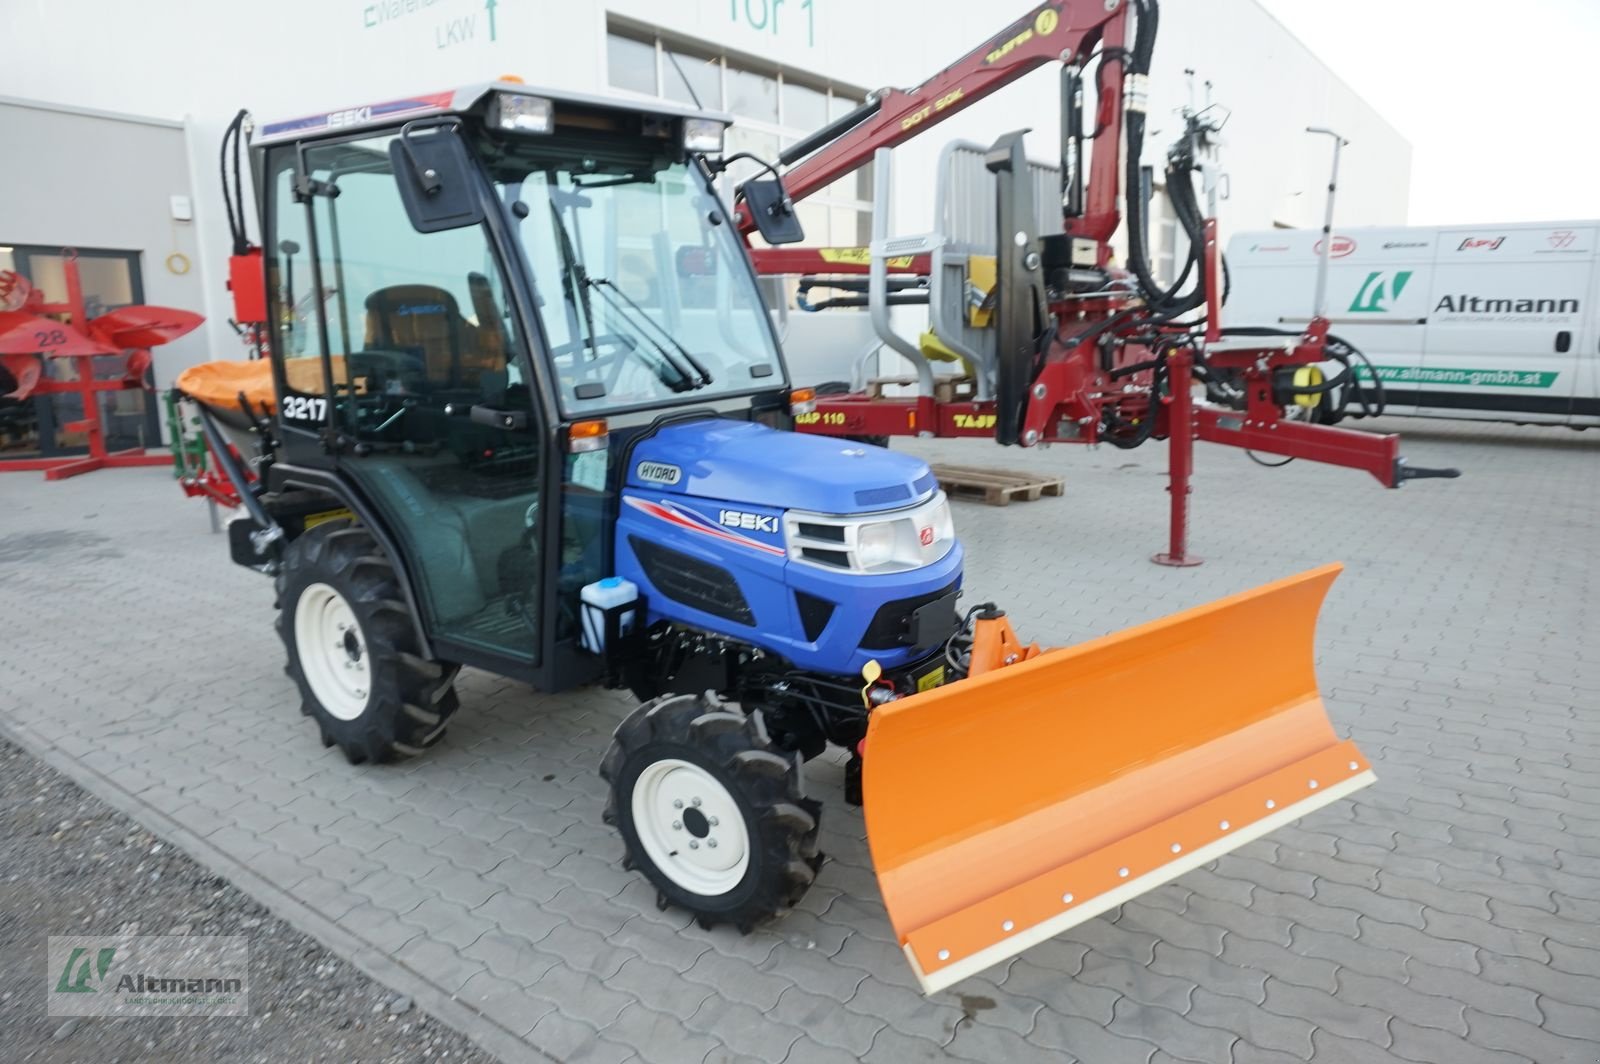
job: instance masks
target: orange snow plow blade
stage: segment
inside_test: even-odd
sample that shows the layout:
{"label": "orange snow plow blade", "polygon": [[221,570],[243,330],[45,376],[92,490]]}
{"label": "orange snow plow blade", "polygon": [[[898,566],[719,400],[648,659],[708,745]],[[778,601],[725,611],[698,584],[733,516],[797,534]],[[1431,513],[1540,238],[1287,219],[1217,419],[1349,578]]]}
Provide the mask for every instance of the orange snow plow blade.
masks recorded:
{"label": "orange snow plow blade", "polygon": [[1312,655],[1316,617],[1328,587],[1341,569],[1336,563],[1076,646],[1058,649],[873,709],[864,750],[864,805],[869,844],[891,923],[925,992],[931,993],[987,968],[1375,781],[1368,762],[1351,742],[1336,738],[1318,693]]}

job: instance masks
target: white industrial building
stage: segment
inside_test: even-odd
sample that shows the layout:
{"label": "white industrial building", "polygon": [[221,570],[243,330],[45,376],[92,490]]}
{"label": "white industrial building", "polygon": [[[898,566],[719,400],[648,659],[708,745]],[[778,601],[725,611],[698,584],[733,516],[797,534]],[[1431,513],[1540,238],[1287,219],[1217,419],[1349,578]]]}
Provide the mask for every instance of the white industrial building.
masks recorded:
{"label": "white industrial building", "polygon": [[[240,353],[225,284],[228,233],[217,178],[218,143],[225,125],[242,105],[265,121],[513,75],[553,88],[689,100],[686,79],[706,108],[730,111],[739,122],[730,144],[766,156],[855,105],[877,86],[914,86],[998,32],[1033,5],[1022,0],[979,6],[950,0],[639,0],[283,0],[269,7],[162,0],[117,5],[70,0],[23,0],[0,7],[0,38],[15,42],[71,41],[71,49],[16,46],[0,69],[0,141],[11,149],[0,173],[0,269],[23,266],[48,286],[57,248],[74,246],[104,279],[100,303],[142,300],[200,310],[209,327],[156,353],[156,380],[163,387],[187,364]],[[1330,142],[1304,133],[1307,125],[1333,126],[1352,142],[1344,157],[1339,216],[1346,225],[1404,224],[1411,162],[1408,142],[1254,0],[1183,0],[1164,5],[1152,79],[1150,159],[1156,161],[1181,127],[1177,109],[1206,90],[1232,113],[1225,129],[1223,231],[1321,224]],[[1031,126],[1030,154],[1044,161],[1057,157],[1058,82],[1053,65],[1024,78],[896,151],[889,228],[892,233],[920,232],[931,224],[934,166],[940,146],[957,137],[988,143],[1005,131]],[[802,207],[810,244],[862,244],[869,234],[871,181],[857,174]],[[807,334],[811,316],[789,323],[797,379],[818,377],[805,366],[865,316],[845,310]],[[1158,217],[1151,236],[1159,266],[1164,236]]]}

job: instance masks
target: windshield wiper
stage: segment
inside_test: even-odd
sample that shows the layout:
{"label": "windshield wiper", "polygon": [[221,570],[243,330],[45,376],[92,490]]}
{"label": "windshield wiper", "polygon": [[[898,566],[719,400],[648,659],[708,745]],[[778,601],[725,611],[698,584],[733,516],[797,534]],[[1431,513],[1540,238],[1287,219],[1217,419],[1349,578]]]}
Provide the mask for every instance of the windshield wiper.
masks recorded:
{"label": "windshield wiper", "polygon": [[576,282],[583,279],[574,246],[556,204],[552,200],[550,207],[553,225],[557,236],[557,244],[564,271],[562,283],[565,298],[574,311],[572,324],[586,327],[588,334],[588,343],[592,358],[596,352],[594,342],[596,335],[592,308],[589,301],[586,286]]}
{"label": "windshield wiper", "polygon": [[[602,290],[602,294],[624,317],[628,317],[615,300],[610,298],[604,288],[614,292],[637,314],[637,319],[648,323],[685,362],[692,366],[699,378],[693,387],[700,388],[713,383],[713,378],[704,365],[685,348],[662,326],[624,291],[607,277],[591,277],[583,273],[583,278],[587,284]],[[658,341],[652,341],[663,356],[672,361],[664,347]]]}
{"label": "windshield wiper", "polygon": [[[591,352],[591,359],[597,353],[594,317],[588,294],[590,288],[600,290],[602,297],[626,320],[633,321],[625,309],[604,290],[606,286],[619,294],[646,321],[660,328],[636,303],[606,278],[590,278],[585,267],[579,262],[576,250],[561,215],[560,209],[552,198],[550,208],[564,270],[562,284],[568,303],[573,306],[588,332],[586,343]],[[673,358],[669,351],[635,324],[635,331],[653,347],[664,365],[676,375],[676,380],[668,379],[659,366],[652,367],[658,377],[674,392],[695,390],[712,382],[709,373],[668,334],[662,331],[668,341],[688,362],[698,374],[698,378]]]}

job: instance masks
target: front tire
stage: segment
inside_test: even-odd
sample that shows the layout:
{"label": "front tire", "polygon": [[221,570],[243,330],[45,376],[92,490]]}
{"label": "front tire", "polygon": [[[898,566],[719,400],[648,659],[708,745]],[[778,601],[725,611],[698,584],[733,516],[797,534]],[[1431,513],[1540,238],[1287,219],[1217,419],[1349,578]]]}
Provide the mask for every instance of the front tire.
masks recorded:
{"label": "front tire", "polygon": [[403,599],[393,567],[369,532],[344,520],[320,524],[287,545],[277,580],[279,612],[277,627],[288,654],[287,672],[299,688],[302,712],[316,720],[325,746],[338,745],[351,763],[389,762],[419,754],[442,737],[447,719],[460,705],[452,684],[458,668],[419,656],[412,616]]}
{"label": "front tire", "polygon": [[814,879],[823,860],[816,847],[819,804],[801,794],[799,759],[778,754],[755,719],[730,709],[710,695],[667,695],[643,704],[618,727],[599,771],[612,788],[604,816],[622,835],[629,864],[643,872],[657,889],[660,905],[675,904],[694,913],[703,928],[730,922],[743,931],[796,905]]}

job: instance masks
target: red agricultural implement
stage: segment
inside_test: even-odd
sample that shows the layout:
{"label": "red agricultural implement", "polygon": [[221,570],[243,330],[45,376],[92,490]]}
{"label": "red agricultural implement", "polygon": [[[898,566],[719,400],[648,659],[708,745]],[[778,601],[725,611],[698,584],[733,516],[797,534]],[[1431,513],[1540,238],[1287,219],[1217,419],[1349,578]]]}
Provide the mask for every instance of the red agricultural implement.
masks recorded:
{"label": "red agricultural implement", "polygon": [[[779,157],[788,199],[757,208],[781,213],[875,159],[878,186],[871,248],[753,248],[752,257],[761,274],[807,274],[800,288],[835,287],[847,293],[824,304],[870,308],[880,338],[916,369],[906,395],[881,386],[819,397],[801,431],[875,439],[894,436],[987,437],[1003,445],[1098,444],[1134,447],[1150,440],[1169,440],[1171,522],[1168,548],[1153,559],[1164,565],[1196,564],[1185,543],[1194,440],[1367,471],[1387,488],[1421,477],[1454,477],[1458,471],[1409,467],[1399,455],[1399,437],[1332,427],[1353,397],[1369,416],[1382,410],[1381,384],[1365,383],[1352,366],[1362,355],[1332,335],[1320,308],[1304,330],[1230,330],[1221,326],[1227,285],[1215,218],[1217,112],[1211,106],[1184,111],[1185,131],[1166,157],[1165,190],[1189,244],[1188,260],[1173,282],[1156,279],[1146,247],[1149,175],[1143,166],[1148,77],[1159,14],[1151,0],[1045,2],[915,89],[883,89],[854,111],[788,148]],[[1053,62],[1061,66],[1060,171],[1028,162],[1019,130],[985,148],[972,144],[964,188],[993,183],[993,208],[981,249],[958,239],[942,183],[934,233],[896,238],[887,233],[890,151],[1030,72]],[[931,327],[919,349],[889,329],[887,307],[927,302]],[[936,376],[928,362],[930,339],[935,358],[962,363],[961,372]],[[1113,237],[1126,220],[1126,268],[1114,264]],[[747,237],[758,225],[747,201],[737,219]],[[1194,186],[1197,174],[1212,196],[1204,209]],[[1043,204],[1059,188],[1059,207]],[[947,147],[938,180],[946,182]],[[1206,402],[1191,395],[1203,383]]]}
{"label": "red agricultural implement", "polygon": [[[152,361],[150,349],[189,334],[204,321],[203,316],[179,309],[141,305],[124,307],[89,318],[75,253],[64,253],[65,302],[47,302],[43,293],[14,271],[0,271],[0,363],[14,387],[2,397],[18,401],[45,395],[78,395],[83,410],[80,417],[61,426],[67,432],[84,436],[88,453],[83,456],[25,458],[0,461],[0,471],[43,471],[47,480],[58,480],[99,469],[165,465],[170,459],[164,454],[148,454],[142,447],[109,452],[99,404],[100,393],[150,389],[147,380]],[[97,379],[95,358],[122,357],[121,375]],[[59,376],[45,373],[47,361],[70,361],[72,370]]]}

